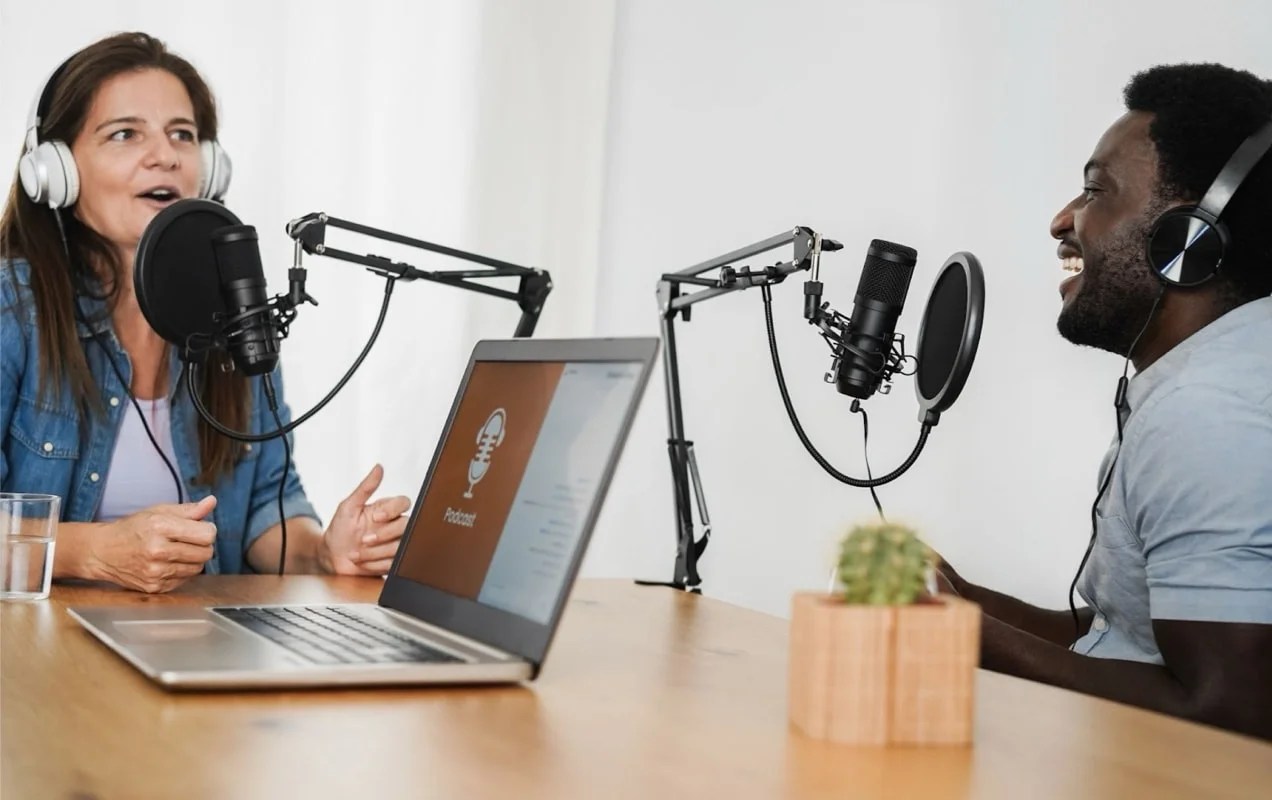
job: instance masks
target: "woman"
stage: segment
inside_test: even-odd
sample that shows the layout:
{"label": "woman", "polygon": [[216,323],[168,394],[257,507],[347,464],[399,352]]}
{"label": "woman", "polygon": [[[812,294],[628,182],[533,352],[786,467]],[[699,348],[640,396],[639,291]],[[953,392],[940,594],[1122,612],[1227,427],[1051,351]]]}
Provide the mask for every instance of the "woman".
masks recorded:
{"label": "woman", "polygon": [[[198,416],[188,395],[177,385],[180,362],[142,315],[133,288],[133,261],[142,232],[159,211],[181,197],[216,197],[228,182],[228,161],[216,146],[217,112],[209,88],[192,66],[149,35],[129,32],[106,38],[78,52],[60,67],[42,91],[0,226],[0,303],[2,307],[0,404],[0,491],[53,493],[63,497],[63,517],[55,550],[54,577],[106,580],[147,593],[169,591],[197,573],[278,572],[284,543],[281,520],[286,519],[285,571],[379,576],[387,572],[404,530],[407,497],[370,501],[383,476],[378,464],[340,506],[324,532],[293,468],[284,471],[284,445],[278,440],[245,446],[215,434]],[[277,427],[259,385],[213,361],[203,373],[202,397],[215,418],[234,429],[262,432]],[[284,423],[291,418],[284,403],[279,408]]]}

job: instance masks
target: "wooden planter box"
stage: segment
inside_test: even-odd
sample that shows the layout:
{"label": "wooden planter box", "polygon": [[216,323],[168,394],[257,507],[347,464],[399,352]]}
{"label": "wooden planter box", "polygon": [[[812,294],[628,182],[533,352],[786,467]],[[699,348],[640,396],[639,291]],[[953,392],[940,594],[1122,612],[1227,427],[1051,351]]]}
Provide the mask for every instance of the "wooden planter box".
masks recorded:
{"label": "wooden planter box", "polygon": [[980,611],[976,604],[948,595],[909,606],[877,606],[847,605],[824,593],[805,592],[794,595],[791,621],[788,706],[791,725],[810,737],[848,744],[969,744],[972,738],[975,671],[979,661]]}

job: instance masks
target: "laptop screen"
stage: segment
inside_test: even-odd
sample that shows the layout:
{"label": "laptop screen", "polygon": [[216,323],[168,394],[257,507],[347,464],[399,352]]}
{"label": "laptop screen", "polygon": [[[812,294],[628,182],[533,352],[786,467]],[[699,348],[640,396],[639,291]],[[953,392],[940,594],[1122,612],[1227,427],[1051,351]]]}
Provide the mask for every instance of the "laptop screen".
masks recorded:
{"label": "laptop screen", "polygon": [[549,623],[586,542],[585,527],[594,519],[594,506],[625,433],[648,364],[637,361],[474,361],[436,459],[429,483],[418,502],[395,576],[541,624]]}

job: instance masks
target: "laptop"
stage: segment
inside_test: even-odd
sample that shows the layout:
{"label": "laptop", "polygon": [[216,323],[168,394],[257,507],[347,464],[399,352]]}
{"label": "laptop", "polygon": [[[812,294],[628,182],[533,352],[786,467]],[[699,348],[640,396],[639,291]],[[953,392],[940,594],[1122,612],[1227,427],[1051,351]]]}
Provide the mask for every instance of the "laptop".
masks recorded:
{"label": "laptop", "polygon": [[657,354],[658,338],[482,341],[475,346],[378,603],[323,605],[230,605],[202,608],[74,607],[68,611],[81,625],[149,678],[169,688],[234,688],[518,682],[537,678],[564,609]]}

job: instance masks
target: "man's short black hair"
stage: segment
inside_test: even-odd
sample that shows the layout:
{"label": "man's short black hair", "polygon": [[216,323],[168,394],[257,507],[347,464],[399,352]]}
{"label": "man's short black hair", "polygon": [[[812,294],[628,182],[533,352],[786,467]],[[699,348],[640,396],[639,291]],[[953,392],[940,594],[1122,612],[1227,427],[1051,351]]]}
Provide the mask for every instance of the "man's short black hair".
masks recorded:
{"label": "man's short black hair", "polygon": [[[1208,63],[1158,66],[1136,74],[1125,87],[1124,98],[1128,110],[1155,114],[1149,130],[1159,158],[1159,196],[1199,202],[1225,163],[1241,143],[1272,116],[1272,84],[1248,72]],[[1244,181],[1222,215],[1233,239],[1220,273],[1223,296],[1235,305],[1272,294],[1272,153],[1268,154]]]}

